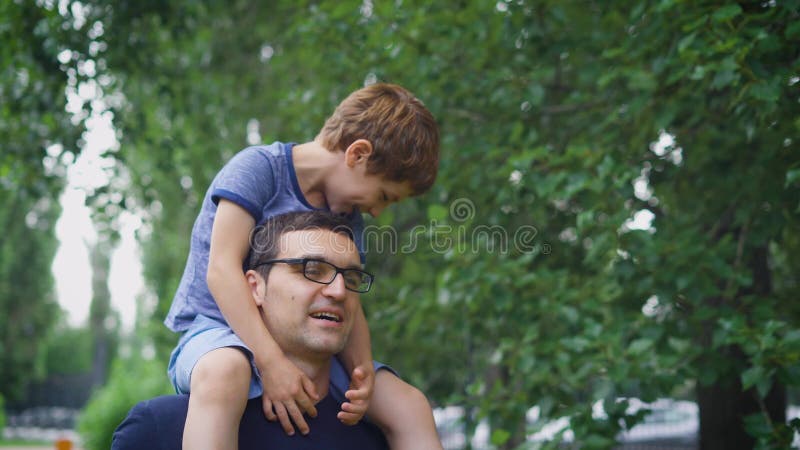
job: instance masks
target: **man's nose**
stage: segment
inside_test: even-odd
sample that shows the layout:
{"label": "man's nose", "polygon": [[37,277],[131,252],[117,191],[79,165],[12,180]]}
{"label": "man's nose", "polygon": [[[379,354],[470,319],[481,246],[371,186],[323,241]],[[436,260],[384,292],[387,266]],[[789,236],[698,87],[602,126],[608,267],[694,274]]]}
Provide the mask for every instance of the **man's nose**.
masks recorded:
{"label": "man's nose", "polygon": [[343,274],[337,273],[332,282],[326,285],[323,290],[323,294],[327,296],[334,299],[343,300],[346,295],[346,290],[344,278]]}

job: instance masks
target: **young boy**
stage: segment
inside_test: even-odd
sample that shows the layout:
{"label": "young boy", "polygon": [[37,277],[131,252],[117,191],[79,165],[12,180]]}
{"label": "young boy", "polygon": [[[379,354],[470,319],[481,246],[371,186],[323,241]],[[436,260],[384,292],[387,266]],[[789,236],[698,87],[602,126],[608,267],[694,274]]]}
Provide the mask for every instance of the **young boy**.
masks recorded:
{"label": "young boy", "polygon": [[[377,84],[353,92],[336,109],[313,141],[300,145],[277,143],[244,149],[228,162],[211,183],[192,231],[191,248],[184,273],[165,323],[171,330],[184,333],[170,359],[169,375],[179,394],[191,392],[183,442],[183,449],[236,449],[238,425],[248,399],[263,395],[263,410],[269,420],[279,420],[288,434],[294,434],[292,423],[305,435],[310,430],[302,414],[317,415],[314,405],[319,399],[310,380],[285,357],[261,322],[255,306],[248,298],[249,289],[242,269],[250,248],[249,236],[254,228],[269,217],[290,211],[325,209],[348,216],[356,232],[357,243],[361,249],[362,211],[377,216],[387,205],[427,191],[435,180],[438,166],[438,129],[433,117],[420,101],[399,85]],[[363,312],[360,308],[347,346],[340,357],[346,373],[351,374],[350,385],[339,386],[347,399],[337,417],[346,424],[355,424],[365,413],[382,428],[392,449],[441,449],[429,404],[422,393],[372,361],[369,332]],[[231,374],[252,371],[250,386],[230,385]]]}

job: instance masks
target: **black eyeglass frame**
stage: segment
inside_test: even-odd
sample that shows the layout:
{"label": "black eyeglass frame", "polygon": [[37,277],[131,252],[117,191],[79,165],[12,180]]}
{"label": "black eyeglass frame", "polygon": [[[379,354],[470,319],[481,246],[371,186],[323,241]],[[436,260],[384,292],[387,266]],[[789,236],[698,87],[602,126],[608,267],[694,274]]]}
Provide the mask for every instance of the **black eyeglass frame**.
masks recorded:
{"label": "black eyeglass frame", "polygon": [[[294,265],[303,264],[303,276],[308,280],[316,283],[328,285],[332,283],[340,273],[342,274],[346,289],[353,292],[362,293],[368,293],[374,280],[374,275],[361,269],[345,268],[341,268],[327,261],[316,258],[286,258],[284,259],[273,259],[257,263],[249,268],[254,269],[261,266],[279,263]],[[333,276],[328,283],[310,278],[306,273],[306,267],[309,262],[313,262],[325,264],[333,267],[335,271]],[[362,290],[353,289],[347,286],[347,273],[353,273],[364,274],[368,276],[366,289]]]}

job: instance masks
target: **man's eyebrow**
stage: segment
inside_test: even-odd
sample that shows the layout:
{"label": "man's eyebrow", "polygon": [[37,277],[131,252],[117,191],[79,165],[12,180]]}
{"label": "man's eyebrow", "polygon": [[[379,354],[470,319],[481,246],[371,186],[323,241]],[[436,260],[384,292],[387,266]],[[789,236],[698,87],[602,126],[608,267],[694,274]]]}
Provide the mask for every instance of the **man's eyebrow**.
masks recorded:
{"label": "man's eyebrow", "polygon": [[323,261],[343,269],[354,269],[363,270],[362,266],[359,261],[359,263],[354,263],[344,266],[339,266],[322,255],[316,254],[305,254],[299,257],[301,259],[311,259]]}
{"label": "man's eyebrow", "polygon": [[295,258],[297,259],[313,259],[325,261],[327,262],[327,260],[323,255],[319,254],[304,254]]}

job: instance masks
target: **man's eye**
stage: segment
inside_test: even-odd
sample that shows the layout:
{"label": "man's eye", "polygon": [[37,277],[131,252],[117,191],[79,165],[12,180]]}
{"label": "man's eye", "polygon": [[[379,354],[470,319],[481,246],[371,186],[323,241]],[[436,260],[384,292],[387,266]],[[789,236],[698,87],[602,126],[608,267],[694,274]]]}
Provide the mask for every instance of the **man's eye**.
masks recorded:
{"label": "man's eye", "polygon": [[305,268],[305,272],[311,274],[320,274],[325,270],[325,266],[322,264],[318,262],[313,261],[309,261],[306,265]]}
{"label": "man's eye", "polygon": [[347,274],[345,278],[345,281],[348,286],[353,287],[357,287],[360,285],[361,281],[361,277],[356,274]]}

